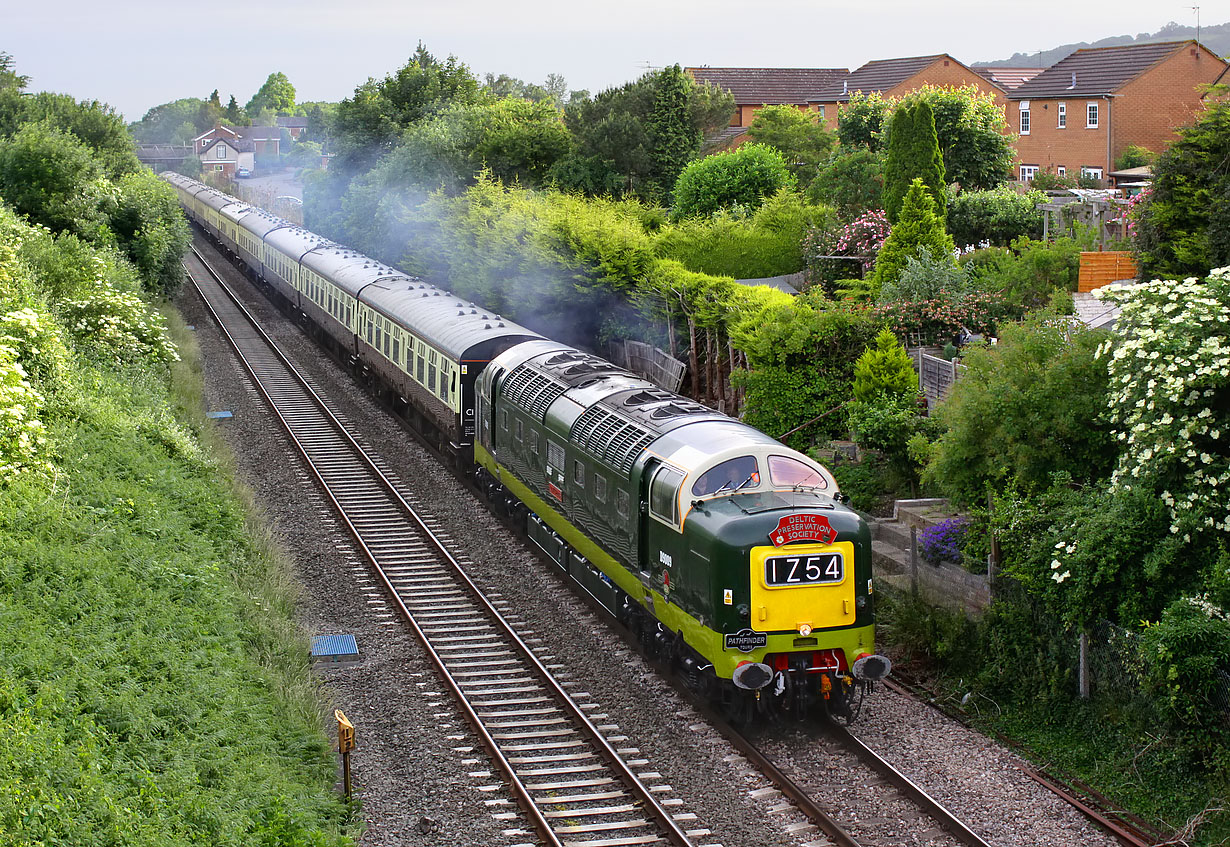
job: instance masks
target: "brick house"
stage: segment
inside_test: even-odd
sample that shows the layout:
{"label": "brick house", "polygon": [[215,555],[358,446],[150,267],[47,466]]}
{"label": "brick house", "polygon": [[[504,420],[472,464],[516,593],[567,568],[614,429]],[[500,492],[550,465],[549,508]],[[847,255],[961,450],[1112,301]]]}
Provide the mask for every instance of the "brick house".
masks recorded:
{"label": "brick house", "polygon": [[262,157],[276,157],[280,154],[281,131],[280,127],[254,126],[234,127],[221,124],[217,125],[193,139],[194,153],[201,154],[217,140],[223,140],[233,144],[241,140],[253,143],[253,152]]}
{"label": "brick house", "polygon": [[928,56],[870,61],[849,74],[832,82],[826,87],[815,90],[808,99],[811,108],[817,111],[820,119],[828,129],[835,130],[839,120],[839,108],[848,101],[851,94],[860,91],[865,94],[878,93],[885,98],[899,98],[927,85],[954,87],[974,86],[980,91],[991,94],[998,105],[1006,105],[1006,91],[947,53]]}
{"label": "brick house", "polygon": [[1044,68],[1022,68],[1018,67],[982,66],[975,65],[970,68],[998,87],[1006,91],[1011,91],[1041,73]]}
{"label": "brick house", "polygon": [[292,140],[297,141],[302,133],[305,132],[308,126],[308,118],[296,116],[280,116],[276,118],[277,128],[286,130]]}
{"label": "brick house", "polygon": [[1028,181],[1039,171],[1104,180],[1114,168],[1113,163],[1126,147],[1134,144],[1159,153],[1174,140],[1176,129],[1190,122],[1201,101],[1200,83],[1211,83],[1226,71],[1227,63],[1194,40],[1186,41],[1081,49],[1009,92],[1007,117],[1010,128],[1020,135],[1016,147],[1019,180]]}
{"label": "brick house", "polygon": [[244,168],[251,172],[255,170],[255,153],[253,141],[245,139],[229,139],[219,136],[198,152],[204,172],[220,172],[229,177],[234,177],[239,168]]}
{"label": "brick house", "polygon": [[728,128],[709,141],[717,146],[738,146],[757,110],[766,105],[791,105],[802,110],[808,110],[808,97],[818,89],[826,87],[850,72],[844,68],[815,69],[807,68],[716,68],[701,66],[684,69],[698,84],[707,82],[730,92],[735,100],[736,107]]}

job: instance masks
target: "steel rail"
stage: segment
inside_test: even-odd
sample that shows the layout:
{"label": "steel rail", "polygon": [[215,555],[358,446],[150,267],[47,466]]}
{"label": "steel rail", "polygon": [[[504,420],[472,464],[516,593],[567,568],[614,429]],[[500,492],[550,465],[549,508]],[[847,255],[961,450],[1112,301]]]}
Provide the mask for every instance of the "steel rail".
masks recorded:
{"label": "steel rail", "polygon": [[905,796],[921,808],[952,836],[969,847],[990,847],[990,845],[949,810],[895,767],[842,726],[828,720],[825,726],[829,733],[867,765],[887,780]]}
{"label": "steel rail", "polygon": [[[255,342],[262,344],[292,384],[314,406],[313,412],[319,415],[374,480],[442,558],[473,602],[477,603],[508,641],[521,653],[521,657],[623,783],[652,818],[668,842],[679,847],[691,847],[692,841],[596,726],[478,588],[453,555],[340,422],[196,248],[192,251],[236,312],[255,333]],[[343,520],[364,556],[372,565],[397,609],[416,633],[439,673],[461,706],[469,722],[499,767],[539,835],[550,845],[564,847],[553,826],[473,704],[390,577],[369,542],[369,533],[359,526],[327,480],[298,426],[292,422],[274,397],[258,370],[262,369],[245,350],[190,270],[189,278],[259,392],[280,421],[325,494]]]}

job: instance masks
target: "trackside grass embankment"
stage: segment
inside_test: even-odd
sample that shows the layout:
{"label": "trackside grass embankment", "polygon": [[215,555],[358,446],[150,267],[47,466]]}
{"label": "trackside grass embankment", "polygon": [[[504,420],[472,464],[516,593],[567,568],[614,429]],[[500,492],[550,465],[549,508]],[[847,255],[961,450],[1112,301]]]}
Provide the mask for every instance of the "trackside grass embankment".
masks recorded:
{"label": "trackside grass embankment", "polygon": [[70,371],[46,400],[44,412],[54,477],[18,476],[0,489],[0,844],[141,845],[347,845],[348,810],[332,790],[335,768],[309,669],[306,641],[293,622],[293,584],[215,451],[202,420],[198,364],[189,332],[175,331],[184,360],[172,366],[170,381],[161,369],[99,364],[74,356]]}

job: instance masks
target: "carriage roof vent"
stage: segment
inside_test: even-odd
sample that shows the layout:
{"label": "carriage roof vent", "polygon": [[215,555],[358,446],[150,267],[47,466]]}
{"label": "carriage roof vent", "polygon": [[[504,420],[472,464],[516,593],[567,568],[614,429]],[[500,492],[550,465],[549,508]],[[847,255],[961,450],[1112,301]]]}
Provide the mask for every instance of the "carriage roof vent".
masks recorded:
{"label": "carriage roof vent", "polygon": [[486,323],[488,324],[485,324],[484,329],[488,329],[488,330],[492,328],[490,323]]}

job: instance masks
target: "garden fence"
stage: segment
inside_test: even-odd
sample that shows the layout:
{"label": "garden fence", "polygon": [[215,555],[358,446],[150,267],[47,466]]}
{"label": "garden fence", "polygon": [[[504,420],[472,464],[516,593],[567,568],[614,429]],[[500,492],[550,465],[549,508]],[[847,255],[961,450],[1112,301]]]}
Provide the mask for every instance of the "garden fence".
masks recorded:
{"label": "garden fence", "polygon": [[610,344],[610,357],[614,363],[647,379],[662,388],[677,393],[681,388],[686,370],[686,364],[674,358],[664,351],[642,342],[628,340],[621,343]]}
{"label": "garden fence", "polygon": [[918,347],[909,351],[916,371],[919,376],[920,389],[925,396],[929,410],[941,401],[964,369],[963,365],[925,352],[926,348]]}

